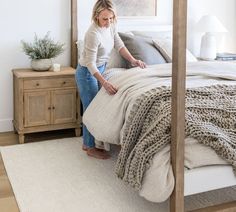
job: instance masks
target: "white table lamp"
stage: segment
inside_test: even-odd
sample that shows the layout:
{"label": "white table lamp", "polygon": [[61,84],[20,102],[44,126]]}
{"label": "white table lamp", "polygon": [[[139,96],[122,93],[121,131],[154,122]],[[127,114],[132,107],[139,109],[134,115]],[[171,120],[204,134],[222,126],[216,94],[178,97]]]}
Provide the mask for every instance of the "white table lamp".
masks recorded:
{"label": "white table lamp", "polygon": [[215,33],[218,32],[227,32],[227,30],[222,24],[216,17],[217,16],[205,15],[198,21],[197,26],[198,31],[205,32],[205,33],[202,37],[201,41],[200,58],[200,59],[207,60],[214,60],[216,57],[216,42]]}

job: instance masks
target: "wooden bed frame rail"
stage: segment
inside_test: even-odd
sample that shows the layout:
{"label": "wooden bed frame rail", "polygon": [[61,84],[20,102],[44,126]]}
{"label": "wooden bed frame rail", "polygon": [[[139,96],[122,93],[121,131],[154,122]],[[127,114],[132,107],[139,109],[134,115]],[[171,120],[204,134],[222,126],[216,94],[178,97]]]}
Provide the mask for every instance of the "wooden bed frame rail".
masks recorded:
{"label": "wooden bed frame rail", "polygon": [[[172,109],[171,132],[171,158],[175,179],[175,187],[173,192],[170,198],[170,212],[184,212],[184,154],[185,122],[185,102],[186,58],[186,42],[187,20],[187,0],[174,0],[173,11],[173,48],[172,79]],[[71,0],[71,66],[75,68],[77,65],[77,57],[78,55],[76,43],[78,34],[77,17],[77,0]],[[218,211],[231,212],[236,211],[236,202],[226,203],[214,206],[207,207],[202,209],[194,210],[197,212],[203,211],[205,212]]]}

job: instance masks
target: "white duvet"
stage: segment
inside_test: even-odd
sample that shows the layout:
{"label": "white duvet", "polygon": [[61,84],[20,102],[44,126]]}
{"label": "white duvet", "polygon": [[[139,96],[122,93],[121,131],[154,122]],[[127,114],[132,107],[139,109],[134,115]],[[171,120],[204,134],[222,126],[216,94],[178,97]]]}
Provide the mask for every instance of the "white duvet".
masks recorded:
{"label": "white duvet", "polygon": [[[100,90],[83,115],[83,122],[97,140],[118,145],[122,139],[122,130],[125,122],[133,103],[137,97],[144,92],[157,86],[170,85],[171,81],[171,63],[150,66],[145,69],[136,68],[128,69],[114,69],[108,70],[105,74],[109,81],[118,87],[118,91],[114,96],[108,95],[104,88]],[[174,179],[170,162],[170,147],[167,146],[156,154],[153,160],[152,166],[146,172],[142,184],[142,188],[138,193],[150,201],[159,202],[165,201],[171,193],[174,187]],[[236,84],[236,64],[224,62],[207,62],[195,62],[187,64],[187,76],[186,87],[192,87],[208,86],[215,84]],[[217,156],[214,151],[207,147],[200,144],[192,138],[185,138],[191,140],[185,148],[185,165],[188,169],[206,165],[215,164],[225,164],[226,162]]]}

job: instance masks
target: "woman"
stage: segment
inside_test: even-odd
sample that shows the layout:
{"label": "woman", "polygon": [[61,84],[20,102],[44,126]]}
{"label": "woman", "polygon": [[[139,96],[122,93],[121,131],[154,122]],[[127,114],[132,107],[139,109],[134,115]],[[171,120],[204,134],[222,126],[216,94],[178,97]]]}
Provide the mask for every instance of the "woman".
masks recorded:
{"label": "woman", "polygon": [[[82,103],[84,112],[88,106],[99,90],[99,86],[103,86],[107,92],[111,95],[113,95],[117,92],[117,88],[109,82],[105,80],[102,74],[104,72],[106,64],[108,60],[112,49],[114,48],[127,60],[131,62],[134,66],[138,66],[142,68],[146,66],[144,62],[135,59],[129,52],[120,38],[115,28],[114,24],[116,21],[116,16],[114,8],[112,2],[109,0],[98,0],[95,4],[93,9],[92,16],[92,23],[90,27],[86,33],[84,41],[84,48],[76,72],[76,80]],[[86,127],[83,124],[83,150],[87,151],[87,154],[90,156],[101,159],[105,159],[109,158],[109,154],[105,151],[95,148],[95,141],[94,137],[90,134]]]}

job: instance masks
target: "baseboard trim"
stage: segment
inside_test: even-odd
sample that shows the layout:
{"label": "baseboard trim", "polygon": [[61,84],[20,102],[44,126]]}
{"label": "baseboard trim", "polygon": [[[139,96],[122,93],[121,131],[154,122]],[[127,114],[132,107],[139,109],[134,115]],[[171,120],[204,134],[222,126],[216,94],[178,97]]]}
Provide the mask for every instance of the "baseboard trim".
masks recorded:
{"label": "baseboard trim", "polygon": [[12,119],[1,119],[0,122],[0,132],[4,132],[13,131],[13,128]]}

